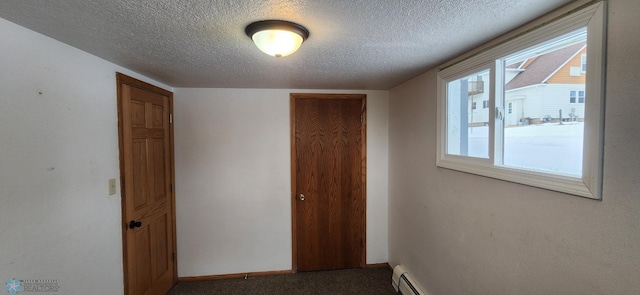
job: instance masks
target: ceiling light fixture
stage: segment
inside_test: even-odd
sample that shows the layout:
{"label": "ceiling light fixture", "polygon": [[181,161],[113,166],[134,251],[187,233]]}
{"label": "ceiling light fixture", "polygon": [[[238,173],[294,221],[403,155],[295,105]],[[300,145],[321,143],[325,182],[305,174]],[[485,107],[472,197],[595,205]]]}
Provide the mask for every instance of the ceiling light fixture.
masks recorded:
{"label": "ceiling light fixture", "polygon": [[301,25],[291,22],[279,20],[266,20],[252,23],[247,26],[245,30],[246,34],[251,38],[259,49],[265,53],[272,56],[279,57],[287,56],[297,51],[300,46],[309,36],[309,31]]}

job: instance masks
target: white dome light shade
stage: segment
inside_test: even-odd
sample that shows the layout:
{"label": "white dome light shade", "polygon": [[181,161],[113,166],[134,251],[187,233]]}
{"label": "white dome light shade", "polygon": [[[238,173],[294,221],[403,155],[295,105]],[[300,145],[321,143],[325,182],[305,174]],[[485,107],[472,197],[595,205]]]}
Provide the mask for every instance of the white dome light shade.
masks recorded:
{"label": "white dome light shade", "polygon": [[245,31],[248,36],[252,38],[257,47],[266,54],[277,57],[282,57],[287,56],[295,52],[308,37],[309,33],[307,29],[300,25],[286,21],[272,20],[255,22],[246,27]]}
{"label": "white dome light shade", "polygon": [[283,57],[291,54],[298,50],[303,41],[303,37],[290,31],[278,30],[264,30],[256,33],[252,36],[253,41],[260,50],[269,55],[277,57]]}

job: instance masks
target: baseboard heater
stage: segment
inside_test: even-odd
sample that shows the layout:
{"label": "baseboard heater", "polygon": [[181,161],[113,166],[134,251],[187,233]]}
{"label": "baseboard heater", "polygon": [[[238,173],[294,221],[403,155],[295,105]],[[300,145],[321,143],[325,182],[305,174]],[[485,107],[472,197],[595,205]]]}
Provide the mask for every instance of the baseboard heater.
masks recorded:
{"label": "baseboard heater", "polygon": [[399,265],[394,268],[393,273],[392,280],[392,284],[394,288],[399,294],[406,295],[427,295],[420,288],[403,266]]}

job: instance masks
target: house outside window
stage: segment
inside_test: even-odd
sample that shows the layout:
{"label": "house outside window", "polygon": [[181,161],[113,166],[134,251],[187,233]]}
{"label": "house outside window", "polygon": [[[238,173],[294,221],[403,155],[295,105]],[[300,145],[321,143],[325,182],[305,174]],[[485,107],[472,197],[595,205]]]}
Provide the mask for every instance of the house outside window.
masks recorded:
{"label": "house outside window", "polygon": [[[438,74],[438,137],[437,166],[595,199],[601,199],[602,188],[603,118],[603,91],[605,2],[599,2],[544,26],[519,36],[440,70]],[[483,109],[476,112],[465,112],[475,98],[465,89],[467,81],[481,74],[487,90],[483,100]],[[591,70],[588,74],[575,76],[576,69],[586,69],[587,64]],[[588,92],[590,100],[585,101]],[[566,100],[567,91],[570,97]]]}
{"label": "house outside window", "polygon": [[[489,119],[488,105],[489,101],[485,99],[490,93],[488,88],[479,93],[473,90],[471,81],[477,81],[476,76],[487,76],[481,80],[489,84],[489,71],[480,70],[474,73],[454,80],[449,83],[447,92],[450,94],[448,98],[448,122],[449,126],[469,126],[469,128],[456,127],[449,130],[448,143],[448,153],[464,156],[488,158],[489,156],[488,136],[486,132]],[[482,100],[484,108],[478,111],[467,112],[469,104],[473,110],[476,103],[475,99]]]}

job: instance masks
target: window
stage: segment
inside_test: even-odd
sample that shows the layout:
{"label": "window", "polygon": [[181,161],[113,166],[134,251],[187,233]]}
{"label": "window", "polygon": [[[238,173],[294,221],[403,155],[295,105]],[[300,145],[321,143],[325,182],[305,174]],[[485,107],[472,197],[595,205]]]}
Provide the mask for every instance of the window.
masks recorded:
{"label": "window", "polygon": [[476,102],[472,102],[472,109],[475,110],[476,110]]}
{"label": "window", "polygon": [[[488,75],[488,70],[481,70],[481,71],[447,82],[447,125],[451,127],[448,128],[447,143],[447,153],[456,155],[483,158],[489,158],[488,128],[485,126],[488,122],[489,115],[487,110],[484,110],[479,114],[474,115],[467,112],[469,102],[473,106],[476,102],[471,102],[475,96],[488,96],[489,92],[484,92],[480,95],[475,95],[469,86],[470,79],[478,75]],[[483,108],[487,108],[488,100],[483,100]]]}
{"label": "window", "polygon": [[[438,75],[438,145],[437,166],[601,200],[603,137],[602,133],[604,50],[604,2],[599,2],[576,12],[567,13],[563,18],[488,49],[459,62],[441,69]],[[586,76],[584,85],[569,79],[570,67],[567,62],[584,51],[589,53],[580,55],[583,72],[589,66],[591,70]],[[483,81],[484,92],[480,94],[469,89],[471,77],[476,81]],[[474,112],[467,111],[475,108],[475,100],[482,100],[484,109]],[[566,101],[567,90],[570,97]]]}
{"label": "window", "polygon": [[579,91],[578,100],[579,103],[584,103],[585,101],[585,91]]}
{"label": "window", "polygon": [[584,103],[585,101],[585,91],[578,91],[572,90],[570,91],[570,95],[569,102],[572,103]]}
{"label": "window", "polygon": [[581,57],[581,70],[584,74],[586,72],[587,62],[587,56],[586,54],[582,54]]}

